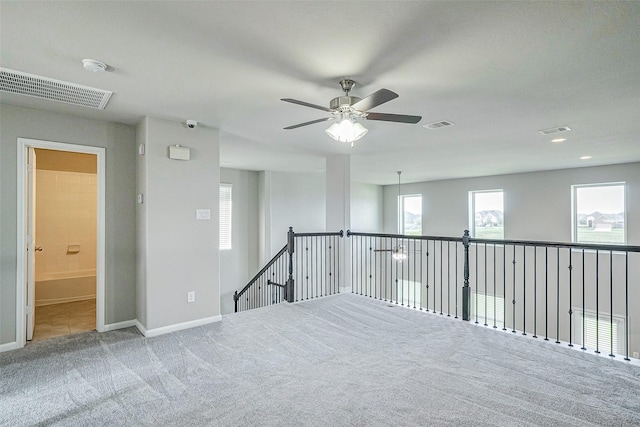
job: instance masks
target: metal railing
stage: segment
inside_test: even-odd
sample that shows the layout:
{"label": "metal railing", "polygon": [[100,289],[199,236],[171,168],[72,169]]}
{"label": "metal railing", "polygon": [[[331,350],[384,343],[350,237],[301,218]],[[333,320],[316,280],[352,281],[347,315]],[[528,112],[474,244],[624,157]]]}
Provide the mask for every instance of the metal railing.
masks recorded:
{"label": "metal railing", "polygon": [[287,243],[252,279],[243,289],[234,293],[235,311],[242,311],[280,303],[284,301],[293,302],[325,296],[339,293],[339,278],[341,259],[340,240],[343,236],[343,231],[335,232],[296,233],[290,227],[287,237]]}
{"label": "metal railing", "polygon": [[629,361],[630,349],[640,352],[640,318],[630,315],[629,307],[637,307],[640,300],[640,247],[634,246],[527,241],[477,239],[470,237],[467,230],[461,238],[348,232],[347,236],[351,239],[351,276],[352,292],[418,309],[462,319],[512,332],[562,343],[598,353],[605,352],[612,357],[621,354]]}

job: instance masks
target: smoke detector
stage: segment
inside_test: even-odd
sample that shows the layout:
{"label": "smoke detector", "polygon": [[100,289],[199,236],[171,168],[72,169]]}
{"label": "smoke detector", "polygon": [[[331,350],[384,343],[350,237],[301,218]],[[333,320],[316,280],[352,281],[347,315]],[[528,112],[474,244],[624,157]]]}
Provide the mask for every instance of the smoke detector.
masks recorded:
{"label": "smoke detector", "polygon": [[96,60],[90,59],[83,59],[82,61],[83,63],[83,67],[88,71],[96,73],[104,73],[107,69],[107,65],[104,63]]}

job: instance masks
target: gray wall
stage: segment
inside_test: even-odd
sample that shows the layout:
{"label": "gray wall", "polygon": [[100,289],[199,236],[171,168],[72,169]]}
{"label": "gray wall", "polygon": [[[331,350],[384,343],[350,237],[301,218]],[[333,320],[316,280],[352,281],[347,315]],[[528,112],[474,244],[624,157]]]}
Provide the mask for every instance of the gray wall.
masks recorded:
{"label": "gray wall", "polygon": [[[627,185],[627,242],[631,245],[640,245],[640,163],[627,164],[527,173],[418,183],[402,185],[402,194],[423,194],[423,235],[461,236],[463,231],[469,227],[468,198],[468,191],[504,189],[504,213],[505,217],[504,234],[505,239],[539,240],[571,242],[571,185],[625,181]],[[384,186],[384,232],[397,233],[397,185]]]}
{"label": "gray wall", "polygon": [[383,231],[383,187],[378,185],[351,182],[351,227],[352,231],[363,232],[377,232],[379,233]]}
{"label": "gray wall", "polygon": [[[138,187],[144,195],[144,214],[139,220],[139,225],[146,234],[145,241],[137,244],[144,247],[144,283],[137,284],[146,294],[146,319],[138,319],[147,330],[210,318],[220,314],[219,255],[219,130],[202,127],[188,129],[182,123],[146,117],[146,153],[141,160],[144,164],[144,176],[139,176]],[[190,148],[191,156],[189,161],[168,159],[168,146],[176,144]],[[196,209],[210,209],[210,220],[196,220]],[[196,302],[187,303],[188,291],[196,291]],[[145,121],[138,126],[145,127]]]}
{"label": "gray wall", "polygon": [[130,126],[3,104],[0,110],[0,265],[0,344],[15,342],[16,269],[17,185],[17,137],[27,138],[100,147],[106,148],[106,276],[105,323],[109,324],[134,319],[136,315],[135,298],[135,236],[136,232],[135,215],[135,129]]}
{"label": "gray wall", "polygon": [[258,263],[258,172],[233,169],[220,169],[220,182],[232,184],[232,249],[220,251],[220,293],[221,313],[226,314],[234,312],[234,306],[233,295],[236,290],[240,290],[257,272],[259,268]]}
{"label": "gray wall", "polygon": [[261,179],[261,210],[260,215],[264,215],[267,219],[264,231],[268,233],[266,240],[267,261],[280,250],[286,242],[288,228],[292,226],[296,232],[312,232],[325,231],[326,224],[325,217],[325,175],[320,173],[298,173],[272,172],[266,171]]}

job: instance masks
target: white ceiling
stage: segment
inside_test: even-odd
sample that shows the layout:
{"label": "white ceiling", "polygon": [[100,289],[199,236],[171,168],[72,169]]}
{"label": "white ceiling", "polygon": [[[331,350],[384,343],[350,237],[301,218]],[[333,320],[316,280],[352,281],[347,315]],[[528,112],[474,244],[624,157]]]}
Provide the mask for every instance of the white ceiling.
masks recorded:
{"label": "white ceiling", "polygon": [[[132,124],[145,115],[180,121],[193,118],[204,126],[221,128],[221,166],[258,170],[316,171],[324,167],[324,157],[330,153],[351,153],[353,179],[376,184],[393,184],[400,169],[406,182],[640,161],[640,2],[477,2],[186,2],[0,2],[1,67],[115,92],[105,110],[99,111],[4,93],[1,102]],[[282,130],[285,126],[325,117],[325,112],[279,101],[287,97],[327,106],[331,98],[341,95],[338,81],[346,76],[358,82],[351,95],[363,97],[381,88],[393,89],[400,97],[371,111],[424,116],[418,125],[364,121],[369,133],[352,149],[325,136],[326,122],[292,130]],[[554,144],[538,130],[565,125],[572,127],[565,143]],[[102,75],[84,71],[81,59],[90,57],[107,63],[113,70]],[[452,127],[428,131],[421,125],[445,119],[456,123]]]}

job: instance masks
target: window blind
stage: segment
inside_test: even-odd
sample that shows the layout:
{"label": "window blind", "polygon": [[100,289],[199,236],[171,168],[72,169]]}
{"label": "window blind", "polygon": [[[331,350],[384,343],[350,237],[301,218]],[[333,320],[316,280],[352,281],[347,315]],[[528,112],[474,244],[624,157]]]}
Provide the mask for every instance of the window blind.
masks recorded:
{"label": "window blind", "polygon": [[219,224],[220,228],[219,233],[219,238],[220,242],[219,247],[220,250],[230,250],[232,247],[231,235],[232,221],[232,184],[220,184],[219,189],[219,203],[220,215]]}

